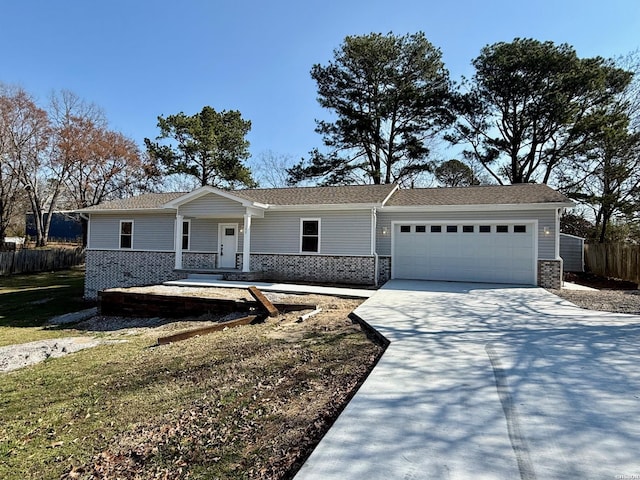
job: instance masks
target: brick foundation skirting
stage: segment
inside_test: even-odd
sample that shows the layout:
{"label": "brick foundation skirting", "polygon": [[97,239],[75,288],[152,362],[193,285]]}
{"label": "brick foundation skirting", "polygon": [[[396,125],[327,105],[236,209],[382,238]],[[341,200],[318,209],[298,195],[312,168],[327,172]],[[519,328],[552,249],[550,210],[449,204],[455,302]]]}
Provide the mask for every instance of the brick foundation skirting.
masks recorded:
{"label": "brick foundation skirting", "polygon": [[[346,256],[312,255],[260,254],[251,254],[250,261],[250,271],[255,272],[261,272],[265,279],[284,281],[298,281],[321,282],[370,285],[374,283],[375,274],[374,265],[375,260],[373,256]],[[237,254],[236,264],[240,269],[242,265],[242,254]]]}
{"label": "brick foundation skirting", "polygon": [[562,272],[563,268],[562,264],[562,260],[538,260],[538,285],[544,288],[553,289],[561,289],[562,285]]}
{"label": "brick foundation skirting", "polygon": [[174,271],[175,263],[174,253],[169,252],[117,251],[97,250],[86,250],[86,261],[85,299],[96,299],[98,291],[109,288],[137,286],[161,283],[165,281],[181,279],[186,277],[185,273]]}
{"label": "brick foundation skirting", "polygon": [[183,252],[182,257],[182,269],[205,270],[217,268],[217,253],[203,253]]}
{"label": "brick foundation skirting", "polygon": [[378,256],[378,285],[382,285],[391,279],[391,256]]}
{"label": "brick foundation skirting", "polygon": [[[109,288],[147,285],[185,278],[187,273],[174,271],[175,261],[173,252],[114,251],[108,250],[86,250],[86,261],[85,299],[96,299],[98,291]],[[282,254],[252,254],[250,261],[251,272],[255,273],[255,280],[263,279],[285,281],[324,282],[373,285],[375,273],[374,265],[375,257],[371,256],[286,255]],[[562,260],[538,260],[538,285],[544,288],[560,289],[562,284]],[[183,257],[183,269],[214,269],[216,262],[216,253],[202,254],[184,252]],[[391,256],[379,256],[378,261],[378,284],[382,285],[391,278]],[[241,271],[242,261],[242,254],[238,254],[236,260],[237,269]]]}

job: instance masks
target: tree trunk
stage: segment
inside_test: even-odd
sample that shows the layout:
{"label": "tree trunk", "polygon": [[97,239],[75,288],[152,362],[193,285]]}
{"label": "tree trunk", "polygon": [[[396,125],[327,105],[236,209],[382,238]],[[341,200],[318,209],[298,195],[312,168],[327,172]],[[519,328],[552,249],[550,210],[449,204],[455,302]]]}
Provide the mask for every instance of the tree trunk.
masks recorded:
{"label": "tree trunk", "polygon": [[606,241],[606,235],[609,222],[610,222],[611,214],[607,212],[606,212],[602,214],[602,219],[600,227],[599,242],[600,243],[605,243]]}

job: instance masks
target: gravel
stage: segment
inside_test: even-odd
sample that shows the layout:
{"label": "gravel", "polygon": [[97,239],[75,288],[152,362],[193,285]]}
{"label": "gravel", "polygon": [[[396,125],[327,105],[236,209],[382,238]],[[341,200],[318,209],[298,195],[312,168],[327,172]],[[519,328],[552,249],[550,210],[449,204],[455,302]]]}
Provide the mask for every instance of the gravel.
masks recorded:
{"label": "gravel", "polygon": [[7,372],[38,363],[50,358],[57,358],[84,349],[94,347],[104,342],[98,339],[85,337],[65,337],[63,338],[45,340],[0,347],[0,372]]}
{"label": "gravel", "polygon": [[564,290],[552,290],[553,293],[569,301],[579,307],[592,310],[640,315],[640,290],[609,290],[587,291]]}

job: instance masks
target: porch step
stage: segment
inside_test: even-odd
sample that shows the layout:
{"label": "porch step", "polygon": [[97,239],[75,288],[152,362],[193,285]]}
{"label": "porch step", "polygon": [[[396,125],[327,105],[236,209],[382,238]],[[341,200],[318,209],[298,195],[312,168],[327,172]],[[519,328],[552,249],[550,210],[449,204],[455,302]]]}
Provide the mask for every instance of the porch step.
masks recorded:
{"label": "porch step", "polygon": [[189,273],[186,278],[190,280],[201,281],[205,282],[208,281],[218,281],[223,280],[223,273],[218,274],[208,273]]}

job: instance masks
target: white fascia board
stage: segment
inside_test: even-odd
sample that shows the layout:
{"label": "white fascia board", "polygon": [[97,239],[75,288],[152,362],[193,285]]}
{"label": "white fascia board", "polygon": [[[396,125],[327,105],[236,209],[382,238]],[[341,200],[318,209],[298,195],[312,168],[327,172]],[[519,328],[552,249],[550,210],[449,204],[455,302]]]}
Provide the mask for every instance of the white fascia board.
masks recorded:
{"label": "white fascia board", "polygon": [[462,205],[435,205],[413,206],[390,206],[382,207],[381,211],[388,212],[462,212],[466,211],[473,212],[502,211],[537,210],[545,210],[556,209],[567,205],[564,203],[545,203],[543,204],[537,203],[535,204],[484,204]]}
{"label": "white fascia board", "polygon": [[258,218],[264,218],[264,213],[265,209],[259,208],[247,207],[246,209],[246,213],[253,217]]}
{"label": "white fascia board", "polygon": [[214,194],[239,203],[245,207],[252,207],[266,209],[268,205],[250,201],[226,191],[210,186],[204,186],[164,204],[164,208],[176,208],[189,202],[208,194]]}
{"label": "white fascia board", "polygon": [[[154,213],[165,214],[170,213],[167,208],[130,208],[128,209],[110,209],[88,210],[82,210],[76,211],[79,213],[91,215],[98,214],[139,214]],[[172,209],[174,213],[177,209]]]}
{"label": "white fascia board", "polygon": [[301,205],[270,205],[268,210],[293,211],[325,210],[369,210],[372,208],[379,208],[381,204],[303,204]]}

